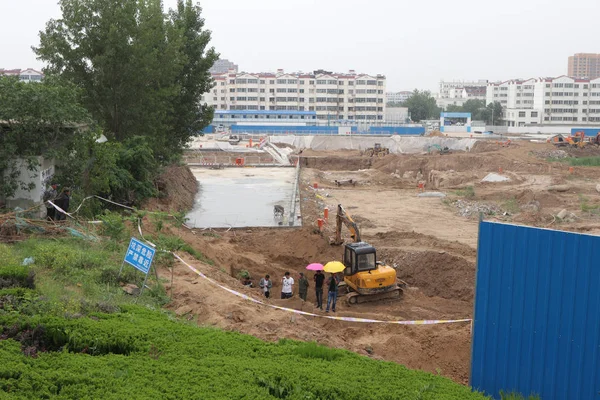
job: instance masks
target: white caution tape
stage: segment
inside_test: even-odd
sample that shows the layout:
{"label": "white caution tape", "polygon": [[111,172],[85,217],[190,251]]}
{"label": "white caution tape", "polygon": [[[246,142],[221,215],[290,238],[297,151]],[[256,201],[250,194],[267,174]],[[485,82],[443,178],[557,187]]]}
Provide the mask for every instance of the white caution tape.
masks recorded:
{"label": "white caution tape", "polygon": [[198,275],[213,284],[230,293],[249,301],[262,305],[281,310],[307,316],[330,319],[349,322],[370,323],[379,323],[403,325],[424,325],[443,324],[467,322],[471,322],[473,319],[441,320],[417,320],[413,321],[397,320],[380,320],[351,317],[342,317],[316,314],[284,307],[268,304],[222,285],[207,276],[189,264],[180,257],[176,253],[172,253],[177,259]]}

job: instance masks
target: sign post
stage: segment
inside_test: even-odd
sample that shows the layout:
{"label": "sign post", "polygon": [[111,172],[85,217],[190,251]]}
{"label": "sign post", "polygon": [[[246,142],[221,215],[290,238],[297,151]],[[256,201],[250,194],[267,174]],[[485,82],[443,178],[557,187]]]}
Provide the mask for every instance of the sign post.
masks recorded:
{"label": "sign post", "polygon": [[144,282],[140,291],[140,296],[144,289],[155,253],[155,249],[148,245],[132,237],[119,273],[119,277],[125,263],[129,264],[140,271],[145,274]]}

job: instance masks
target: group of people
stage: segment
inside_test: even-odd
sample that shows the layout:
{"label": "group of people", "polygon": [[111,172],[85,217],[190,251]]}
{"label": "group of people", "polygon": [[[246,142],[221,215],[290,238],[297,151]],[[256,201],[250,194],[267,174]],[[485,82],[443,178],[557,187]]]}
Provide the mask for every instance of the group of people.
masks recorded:
{"label": "group of people", "polygon": [[[328,297],[327,296],[326,313],[331,309],[334,313],[336,310],[336,306],[338,291],[339,278],[335,274],[331,274],[327,279],[322,271],[317,271],[313,277],[313,281],[315,285],[315,289],[317,308],[323,310],[323,297],[324,285],[327,289]],[[296,282],[289,272],[285,272],[284,276],[281,281],[281,299],[287,299],[292,297],[294,293],[294,286]],[[299,296],[303,301],[307,300],[308,289],[310,285],[308,279],[304,273],[300,272],[298,276],[298,292]],[[270,298],[273,285],[272,278],[268,274],[259,281],[259,286],[263,291],[266,298]]]}
{"label": "group of people", "polygon": [[[43,200],[46,205],[46,212],[47,210],[46,218],[51,221],[61,221],[66,219],[66,214],[62,211],[68,212],[70,200],[70,189],[67,187],[63,187],[59,194],[58,189],[58,184],[52,183],[49,189],[44,192]],[[61,210],[57,209],[54,205],[60,208]],[[50,201],[55,204],[53,205],[49,202]]]}

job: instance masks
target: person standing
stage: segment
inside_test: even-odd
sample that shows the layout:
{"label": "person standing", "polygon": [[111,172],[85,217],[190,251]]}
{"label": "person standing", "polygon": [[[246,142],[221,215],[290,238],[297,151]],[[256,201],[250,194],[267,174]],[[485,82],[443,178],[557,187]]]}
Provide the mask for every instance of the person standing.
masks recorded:
{"label": "person standing", "polygon": [[291,277],[289,272],[285,272],[285,276],[282,279],[282,286],[281,299],[287,299],[292,297],[293,293],[293,289],[294,279]]}
{"label": "person standing", "polygon": [[304,301],[306,301],[309,284],[308,280],[305,276],[303,272],[299,272],[299,294],[300,298]]}
{"label": "person standing", "polygon": [[[61,208],[64,212],[68,212],[70,200],[70,188],[63,188],[60,195],[56,199],[54,202],[57,206]],[[56,213],[55,215],[57,221],[66,220],[66,215],[60,210],[56,209]]]}
{"label": "person standing", "polygon": [[265,297],[268,298],[270,297],[270,290],[272,286],[272,282],[270,279],[270,275],[266,273],[265,277],[260,280],[259,285],[263,290]]}
{"label": "person standing", "polygon": [[330,306],[331,305],[332,312],[336,312],[336,306],[338,290],[338,280],[335,274],[331,274],[331,277],[327,280],[328,292],[328,299],[326,308],[326,312],[329,312]]}
{"label": "person standing", "polygon": [[46,205],[47,214],[46,215],[47,220],[51,221],[55,219],[55,215],[56,211],[55,207],[47,201],[55,201],[58,195],[57,189],[58,185],[56,183],[52,183],[49,189],[44,192],[43,199]]}
{"label": "person standing", "polygon": [[317,308],[323,310],[323,284],[325,280],[325,275],[321,272],[323,271],[316,271],[316,272],[313,279],[315,283],[315,289],[317,304]]}

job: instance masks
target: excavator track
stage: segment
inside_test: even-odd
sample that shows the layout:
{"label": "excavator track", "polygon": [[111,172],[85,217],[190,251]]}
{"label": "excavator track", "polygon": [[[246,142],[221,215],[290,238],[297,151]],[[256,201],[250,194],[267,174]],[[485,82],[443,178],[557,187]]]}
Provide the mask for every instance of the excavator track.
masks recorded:
{"label": "excavator track", "polygon": [[346,295],[346,301],[349,305],[360,304],[370,302],[380,301],[386,299],[400,299],[403,293],[403,289],[399,286],[398,287],[390,291],[383,293],[374,294],[366,295],[361,295],[360,293],[353,291]]}

